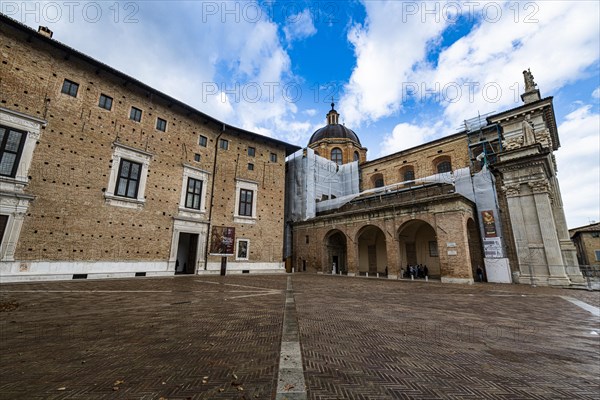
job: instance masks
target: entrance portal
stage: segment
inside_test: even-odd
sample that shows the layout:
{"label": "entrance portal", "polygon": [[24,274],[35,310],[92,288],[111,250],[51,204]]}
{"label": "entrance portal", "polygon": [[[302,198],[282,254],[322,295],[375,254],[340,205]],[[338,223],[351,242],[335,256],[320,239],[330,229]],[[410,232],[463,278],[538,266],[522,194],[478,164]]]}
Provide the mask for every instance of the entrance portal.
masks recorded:
{"label": "entrance portal", "polygon": [[431,225],[424,221],[415,219],[406,223],[399,229],[398,236],[398,240],[400,248],[400,266],[403,271],[403,276],[408,278],[407,267],[421,265],[422,267],[427,266],[427,273],[429,277],[439,278],[441,275],[437,240],[435,231]]}
{"label": "entrance portal", "polygon": [[366,226],[359,232],[358,239],[359,263],[359,267],[358,269],[359,275],[364,275],[369,274],[370,276],[378,274],[383,275],[387,274],[387,260],[386,241],[384,233],[377,226]]}
{"label": "entrance portal", "polygon": [[196,265],[198,249],[198,241],[199,235],[191,233],[182,233],[179,234],[179,238],[175,272],[177,274],[194,274],[196,269]]}
{"label": "entrance portal", "polygon": [[326,236],[327,258],[328,267],[324,268],[324,272],[330,272],[333,274],[347,274],[346,255],[346,236],[341,232],[336,230],[336,231],[331,232]]}

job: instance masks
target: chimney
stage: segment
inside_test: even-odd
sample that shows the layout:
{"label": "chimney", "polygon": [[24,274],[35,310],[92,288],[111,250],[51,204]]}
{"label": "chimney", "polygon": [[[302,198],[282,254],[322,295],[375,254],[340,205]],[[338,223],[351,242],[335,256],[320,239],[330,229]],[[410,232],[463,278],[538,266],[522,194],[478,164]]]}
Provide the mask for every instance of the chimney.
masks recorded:
{"label": "chimney", "polygon": [[47,27],[43,26],[39,26],[38,31],[38,33],[49,38],[52,38],[53,34],[53,32]]}

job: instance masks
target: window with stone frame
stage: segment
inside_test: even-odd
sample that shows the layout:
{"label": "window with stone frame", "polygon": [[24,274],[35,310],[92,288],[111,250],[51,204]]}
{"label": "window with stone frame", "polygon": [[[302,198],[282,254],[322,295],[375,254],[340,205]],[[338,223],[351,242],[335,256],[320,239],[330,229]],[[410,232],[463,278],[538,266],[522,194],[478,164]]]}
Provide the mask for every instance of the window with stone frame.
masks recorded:
{"label": "window with stone frame", "polygon": [[208,140],[206,136],[200,135],[199,138],[199,145],[203,147],[207,147],[207,142]]}
{"label": "window with stone frame", "polygon": [[437,164],[437,172],[440,173],[444,173],[451,172],[452,170],[452,169],[450,161],[443,161]]}
{"label": "window with stone frame", "polygon": [[236,260],[248,260],[249,258],[249,240],[247,239],[237,239],[237,241]]}
{"label": "window with stone frame", "polygon": [[130,198],[134,199],[137,198],[142,168],[142,164],[121,158],[118,176],[114,194],[117,196]]}
{"label": "window with stone frame", "polygon": [[353,154],[353,161],[359,161],[360,157],[358,152],[356,150]]}
{"label": "window with stone frame", "polygon": [[273,162],[277,162],[278,158],[276,153],[270,153],[270,161]]}
{"label": "window with stone frame", "polygon": [[255,148],[253,147],[248,147],[247,152],[248,156],[253,157],[255,157]]}
{"label": "window with stone frame", "polygon": [[0,243],[1,243],[5,233],[7,225],[8,225],[8,215],[0,215]]}
{"label": "window with stone frame", "polygon": [[331,160],[339,165],[341,165],[343,162],[343,155],[342,150],[338,148],[335,148],[331,150]]}
{"label": "window with stone frame", "polygon": [[246,216],[251,217],[252,215],[253,203],[254,191],[245,189],[240,189],[239,196],[240,194],[239,201],[238,216]]}
{"label": "window with stone frame", "polygon": [[157,117],[156,128],[158,130],[166,133],[167,121],[161,118]]}
{"label": "window with stone frame", "polygon": [[185,207],[190,209],[201,210],[202,202],[202,195],[203,181],[201,180],[188,177],[188,181],[186,195]]}
{"label": "window with stone frame", "polygon": [[0,176],[5,176],[13,178],[15,177],[19,164],[27,136],[28,133],[4,126],[0,126]]}
{"label": "window with stone frame", "polygon": [[229,141],[225,139],[219,139],[219,148],[224,150],[228,150],[229,145]]}

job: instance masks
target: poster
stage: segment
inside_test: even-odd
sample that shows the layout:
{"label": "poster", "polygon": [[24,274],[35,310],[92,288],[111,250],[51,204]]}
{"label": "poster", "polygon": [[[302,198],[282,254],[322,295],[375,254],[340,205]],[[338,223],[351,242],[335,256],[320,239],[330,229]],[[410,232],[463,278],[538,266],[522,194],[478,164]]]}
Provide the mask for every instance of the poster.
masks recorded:
{"label": "poster", "polygon": [[235,227],[227,227],[213,226],[212,229],[211,239],[210,254],[226,256],[227,255],[234,255],[235,231]]}
{"label": "poster", "polygon": [[485,258],[502,258],[503,256],[501,240],[500,238],[486,238],[483,240],[484,254]]}
{"label": "poster", "polygon": [[495,224],[495,219],[494,214],[492,210],[487,210],[489,211],[483,211],[481,212],[484,231],[485,237],[488,238],[493,237],[497,237],[497,234]]}

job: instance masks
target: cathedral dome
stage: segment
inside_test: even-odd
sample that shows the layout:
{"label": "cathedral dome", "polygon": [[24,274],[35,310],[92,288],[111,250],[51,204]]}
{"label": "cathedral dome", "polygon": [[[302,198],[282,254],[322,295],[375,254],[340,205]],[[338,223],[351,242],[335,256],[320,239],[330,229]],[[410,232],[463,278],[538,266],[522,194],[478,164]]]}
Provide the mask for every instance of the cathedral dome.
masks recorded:
{"label": "cathedral dome", "polygon": [[327,115],[328,124],[314,132],[309,141],[309,146],[323,139],[347,139],[354,142],[359,145],[361,145],[358,137],[354,131],[338,123],[339,119],[339,114],[334,108],[334,102],[331,105],[332,108]]}
{"label": "cathedral dome", "polygon": [[348,139],[355,142],[360,145],[360,142],[357,135],[351,130],[347,128],[343,125],[337,124],[328,124],[314,132],[309,141],[309,145],[323,139],[333,138],[340,139]]}

